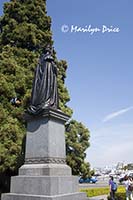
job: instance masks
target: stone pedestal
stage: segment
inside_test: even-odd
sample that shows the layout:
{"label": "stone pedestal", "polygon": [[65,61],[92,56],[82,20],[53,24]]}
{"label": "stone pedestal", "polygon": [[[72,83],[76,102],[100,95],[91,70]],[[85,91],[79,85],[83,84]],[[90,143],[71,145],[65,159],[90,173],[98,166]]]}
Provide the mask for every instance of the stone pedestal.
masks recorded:
{"label": "stone pedestal", "polygon": [[78,192],[78,178],[71,175],[71,168],[66,165],[65,133],[64,135],[65,130],[64,123],[70,118],[59,110],[54,110],[50,109],[45,111],[42,116],[26,116],[27,124],[26,152],[25,157],[25,163],[19,170],[19,175],[11,178],[11,193],[2,195],[2,200],[83,200],[87,199],[85,193]]}

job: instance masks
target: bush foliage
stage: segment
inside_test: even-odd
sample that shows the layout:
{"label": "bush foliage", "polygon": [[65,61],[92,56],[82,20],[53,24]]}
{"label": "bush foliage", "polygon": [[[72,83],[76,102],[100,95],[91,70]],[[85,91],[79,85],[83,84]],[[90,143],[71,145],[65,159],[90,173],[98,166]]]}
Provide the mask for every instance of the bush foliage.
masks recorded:
{"label": "bush foliage", "polygon": [[[110,199],[109,194],[109,190],[110,192],[109,187],[105,187],[103,188],[94,188],[80,189],[81,192],[86,192],[88,198],[89,197],[97,196],[104,195],[108,195],[108,199]],[[116,194],[116,200],[125,200],[125,188],[123,186],[119,186],[117,191]]]}
{"label": "bush foliage", "polygon": [[[0,173],[17,172],[17,170],[23,162],[24,154],[24,145],[23,145],[26,132],[26,125],[23,119],[23,115],[29,105],[34,72],[38,59],[44,48],[48,44],[53,45],[51,26],[51,18],[47,16],[46,5],[46,0],[11,0],[4,4],[4,13],[0,20],[0,92]],[[74,174],[79,175],[88,175],[90,172],[90,164],[85,162],[85,152],[89,145],[89,131],[82,123],[75,121],[69,121],[66,132],[67,154],[67,162],[72,168]],[[65,85],[66,72],[67,68],[67,62],[62,60],[58,61],[56,56],[56,52],[53,54],[58,70],[58,81],[59,101],[60,109],[71,117],[73,110],[66,105],[70,98],[68,91]],[[21,102],[19,106],[13,105],[11,103],[11,98],[17,97]],[[79,168],[77,167],[79,163]]]}

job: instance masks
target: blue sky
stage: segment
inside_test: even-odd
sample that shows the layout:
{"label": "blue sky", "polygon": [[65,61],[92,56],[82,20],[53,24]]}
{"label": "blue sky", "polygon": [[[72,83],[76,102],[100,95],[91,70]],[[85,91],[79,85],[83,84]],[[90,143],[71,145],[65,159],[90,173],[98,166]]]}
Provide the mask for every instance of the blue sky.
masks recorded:
{"label": "blue sky", "polygon": [[[89,161],[92,167],[110,165],[122,161],[129,163],[133,162],[133,111],[133,89],[132,91],[133,80],[133,22],[132,24],[133,14],[132,10],[133,4],[133,0],[113,0],[109,1],[105,0],[78,0],[69,0],[65,1],[55,0],[47,0],[47,11],[52,19],[52,28],[54,44],[58,59],[63,59],[67,61],[68,65],[66,84],[70,94],[71,100],[68,104],[74,111],[73,118],[83,123],[90,131],[90,146],[87,151],[87,156],[86,160]],[[72,27],[76,27],[81,28],[90,27],[94,29],[99,29],[100,31],[92,34],[89,32],[72,32]],[[103,32],[103,25],[107,28],[116,28],[119,32]],[[0,6],[2,13],[2,4],[6,1],[1,1]]]}

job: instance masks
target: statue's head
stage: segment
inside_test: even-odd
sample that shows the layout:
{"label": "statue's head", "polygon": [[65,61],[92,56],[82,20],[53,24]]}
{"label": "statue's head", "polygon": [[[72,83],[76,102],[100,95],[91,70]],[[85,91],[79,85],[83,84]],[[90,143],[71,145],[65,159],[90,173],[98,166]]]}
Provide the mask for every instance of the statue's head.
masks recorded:
{"label": "statue's head", "polygon": [[53,50],[53,48],[49,45],[47,45],[44,49],[44,54],[48,53],[52,54]]}

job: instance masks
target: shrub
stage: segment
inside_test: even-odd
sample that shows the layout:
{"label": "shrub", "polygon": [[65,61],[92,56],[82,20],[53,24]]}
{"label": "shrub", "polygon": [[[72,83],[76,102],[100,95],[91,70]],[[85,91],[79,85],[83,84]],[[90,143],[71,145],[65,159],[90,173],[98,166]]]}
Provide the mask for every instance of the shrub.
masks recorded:
{"label": "shrub", "polygon": [[87,196],[88,197],[99,196],[100,195],[109,194],[109,187],[104,187],[106,188],[91,188],[83,189],[79,190],[82,192],[86,192]]}
{"label": "shrub", "polygon": [[[126,197],[125,192],[117,192],[115,197],[116,199],[117,200],[126,200]],[[111,200],[109,195],[107,198],[109,200]]]}
{"label": "shrub", "polygon": [[116,194],[116,199],[119,200],[126,200],[126,197],[125,192],[119,192],[117,193]]}
{"label": "shrub", "polygon": [[[116,195],[116,200],[126,200],[125,189],[123,186],[120,186],[117,191],[115,197]],[[110,199],[109,195],[107,199],[110,200]]]}
{"label": "shrub", "polygon": [[[95,196],[106,195],[104,194],[109,195],[109,188],[110,187],[105,187],[103,188],[89,188],[79,190],[82,192],[86,192],[87,196],[87,197],[91,197]],[[125,200],[125,188],[123,186],[119,186],[117,192],[116,191],[116,196],[117,200]],[[108,200],[109,198],[109,197],[108,195]]]}

